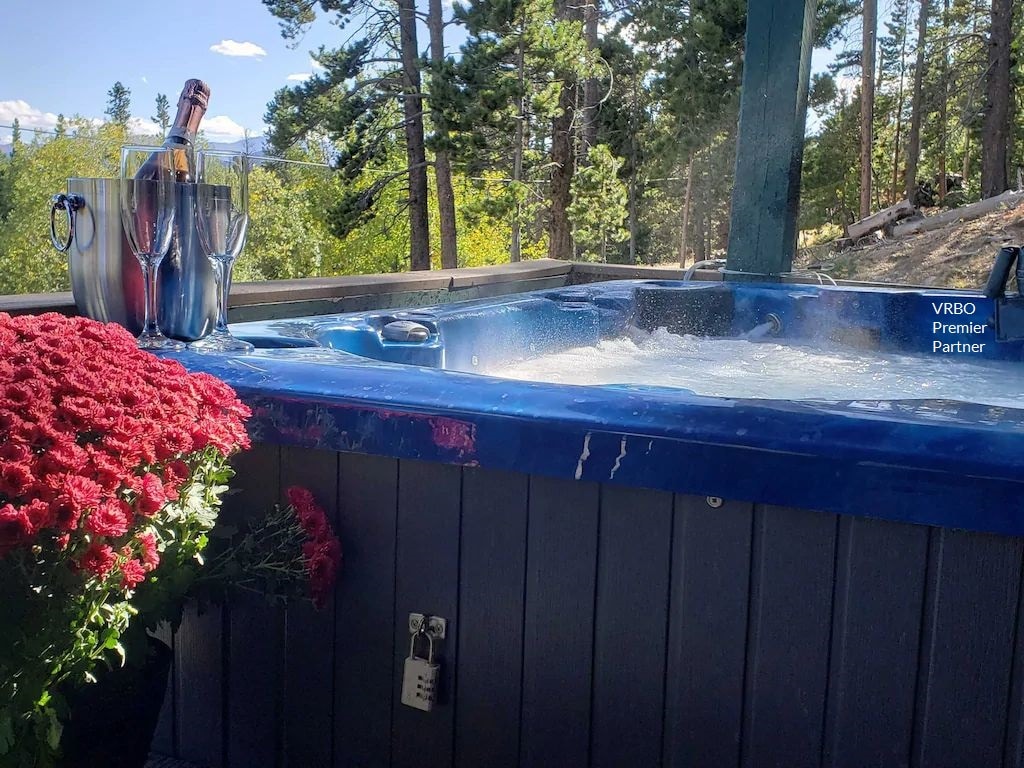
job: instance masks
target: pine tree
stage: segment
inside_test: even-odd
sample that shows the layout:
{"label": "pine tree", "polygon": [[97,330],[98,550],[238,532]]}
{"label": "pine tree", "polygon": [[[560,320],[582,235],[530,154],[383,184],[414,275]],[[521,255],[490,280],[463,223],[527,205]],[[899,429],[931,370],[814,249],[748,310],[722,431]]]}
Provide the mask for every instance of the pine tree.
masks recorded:
{"label": "pine tree", "polygon": [[982,137],[982,196],[986,198],[1002,194],[1008,187],[1007,167],[1010,130],[1011,76],[1011,51],[1013,4],[1012,0],[992,0],[986,92],[987,99]]}
{"label": "pine tree", "polygon": [[55,127],[55,134],[58,138],[66,136],[67,124],[66,119],[62,112],[58,115]]}
{"label": "pine tree", "polygon": [[361,187],[351,186],[331,210],[335,234],[344,235],[372,216],[375,203],[390,184],[403,179],[408,187],[407,208],[410,230],[410,265],[413,270],[430,269],[427,170],[424,123],[424,94],[421,84],[422,63],[417,46],[417,17],[414,0],[397,0],[397,7],[380,0],[321,0],[313,5],[302,0],[264,0],[264,4],[280,20],[283,37],[294,41],[316,17],[316,4],[341,29],[352,23],[363,36],[335,49],[321,48],[314,56],[324,70],[300,85],[279,90],[267,108],[268,140],[275,153],[284,153],[296,143],[314,136],[328,136],[340,149],[335,163],[346,179],[353,183],[364,171],[385,158],[391,145],[399,141],[405,150],[406,167],[376,176],[373,182]]}
{"label": "pine tree", "polygon": [[125,127],[130,119],[130,99],[131,91],[118,80],[108,92],[108,102],[105,113],[112,123]]}
{"label": "pine tree", "polygon": [[[556,157],[548,138],[553,124],[560,111],[566,82],[579,80],[590,69],[592,57],[582,38],[580,23],[556,20],[552,0],[478,0],[471,5],[458,7],[457,16],[467,29],[467,41],[462,48],[462,57],[455,71],[460,83],[458,98],[450,107],[453,143],[469,174],[480,177],[490,173],[508,181],[488,196],[486,214],[502,219],[511,218],[510,260],[519,261],[523,232],[539,223],[539,210],[545,202],[550,212],[554,193],[542,194]],[[563,208],[559,226],[565,225],[563,247],[571,243],[568,221]],[[535,228],[532,234],[538,240],[541,233]],[[565,195],[558,200],[567,206]]]}
{"label": "pine tree", "polygon": [[[571,200],[571,183],[576,165],[574,146],[574,130],[577,126],[577,103],[580,79],[574,66],[556,70],[556,75],[562,82],[559,95],[558,109],[551,122],[551,157],[549,222],[548,227],[548,254],[549,258],[568,259],[573,255],[570,223],[568,211]],[[554,7],[557,20],[582,30],[583,15],[581,7],[573,0],[555,0]]]}
{"label": "pine tree", "polygon": [[12,124],[11,155],[14,156],[18,151],[22,143],[20,123],[19,119],[15,118]]}
{"label": "pine tree", "polygon": [[455,198],[452,183],[452,172],[449,154],[451,147],[448,122],[444,110],[444,96],[452,77],[452,64],[446,55],[444,47],[444,20],[442,10],[442,0],[430,0],[427,22],[430,38],[430,68],[429,72],[431,116],[433,121],[433,134],[432,141],[441,237],[441,266],[445,269],[458,268]]}
{"label": "pine tree", "polygon": [[168,97],[164,94],[158,93],[155,100],[156,114],[151,118],[160,128],[162,137],[166,137],[171,120],[169,113],[169,102]]}
{"label": "pine tree", "polygon": [[891,155],[891,184],[888,199],[889,204],[895,203],[902,194],[905,175],[900,173],[901,152],[905,141],[905,109],[907,102],[907,50],[909,34],[909,15],[908,0],[894,0],[890,17],[885,23],[887,34],[879,38],[875,104],[875,155],[879,149],[879,117],[885,125],[891,119],[894,129],[891,150],[884,155]]}
{"label": "pine tree", "polygon": [[861,157],[860,196],[859,214],[861,219],[870,215],[872,207],[872,153],[874,146],[875,56],[875,40],[877,25],[877,0],[864,0],[861,65],[861,90],[860,97],[861,111],[860,134]]}
{"label": "pine tree", "polygon": [[573,238],[580,250],[581,256],[586,260],[607,261],[608,245],[624,241],[630,233],[621,226],[627,217],[628,190],[618,177],[623,161],[613,155],[606,145],[597,144],[588,151],[587,165],[576,173],[572,186],[572,200],[567,211],[573,230]]}
{"label": "pine tree", "polygon": [[906,171],[905,176],[905,190],[908,198],[912,198],[913,192],[918,182],[918,165],[921,152],[921,126],[924,108],[923,99],[923,88],[926,64],[927,30],[929,15],[929,0],[919,0],[917,46],[912,98],[910,131],[908,139]]}

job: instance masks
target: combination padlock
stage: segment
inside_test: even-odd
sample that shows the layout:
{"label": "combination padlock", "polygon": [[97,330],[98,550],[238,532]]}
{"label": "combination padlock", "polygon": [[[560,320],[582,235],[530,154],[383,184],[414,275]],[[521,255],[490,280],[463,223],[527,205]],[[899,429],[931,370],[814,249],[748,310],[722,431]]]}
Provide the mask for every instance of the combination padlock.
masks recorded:
{"label": "combination padlock", "polygon": [[[405,659],[401,700],[402,704],[428,712],[432,710],[436,702],[440,665],[434,662],[433,638],[422,628],[412,635],[409,656]],[[421,636],[427,637],[428,645],[428,658],[424,659],[416,655],[416,640]]]}

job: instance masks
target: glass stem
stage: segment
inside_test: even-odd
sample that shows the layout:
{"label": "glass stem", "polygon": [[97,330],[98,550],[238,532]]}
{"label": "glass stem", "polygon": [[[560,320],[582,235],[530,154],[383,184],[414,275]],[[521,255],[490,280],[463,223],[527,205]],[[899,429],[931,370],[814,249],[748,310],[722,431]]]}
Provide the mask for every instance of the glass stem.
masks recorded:
{"label": "glass stem", "polygon": [[214,332],[218,334],[227,334],[228,299],[230,288],[230,273],[229,264],[225,259],[215,258],[213,264],[216,275],[217,283],[218,315]]}
{"label": "glass stem", "polygon": [[158,303],[156,284],[157,275],[162,258],[158,256],[146,255],[140,261],[143,273],[145,297],[143,336],[156,336],[160,335],[157,317]]}

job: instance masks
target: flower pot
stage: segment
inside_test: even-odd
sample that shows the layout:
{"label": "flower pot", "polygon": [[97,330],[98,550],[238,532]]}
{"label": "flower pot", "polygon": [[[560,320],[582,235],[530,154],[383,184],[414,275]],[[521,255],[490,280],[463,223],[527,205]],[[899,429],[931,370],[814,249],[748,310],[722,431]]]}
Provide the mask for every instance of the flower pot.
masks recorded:
{"label": "flower pot", "polygon": [[96,683],[78,689],[68,696],[70,715],[64,729],[61,745],[63,756],[58,763],[59,768],[144,768],[165,695],[173,653],[166,643],[149,636],[146,661],[142,666],[98,670]]}

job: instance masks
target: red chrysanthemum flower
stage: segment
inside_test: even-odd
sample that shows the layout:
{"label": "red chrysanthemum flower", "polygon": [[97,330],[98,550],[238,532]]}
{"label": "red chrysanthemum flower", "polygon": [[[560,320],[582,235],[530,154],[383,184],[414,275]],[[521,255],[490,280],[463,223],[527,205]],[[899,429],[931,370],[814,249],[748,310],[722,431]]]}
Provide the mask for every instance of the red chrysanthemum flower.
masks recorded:
{"label": "red chrysanthemum flower", "polygon": [[141,479],[141,487],[136,504],[136,511],[140,514],[148,517],[156,514],[167,501],[162,482],[160,478],[148,472]]}
{"label": "red chrysanthemum flower", "polygon": [[119,537],[127,533],[129,527],[131,510],[127,503],[120,499],[113,499],[100,504],[88,517],[84,526],[89,532],[99,536]]}
{"label": "red chrysanthemum flower", "polygon": [[79,562],[81,568],[101,578],[105,577],[115,566],[117,557],[114,551],[109,545],[93,543],[82,556]]}
{"label": "red chrysanthemum flower", "polygon": [[304,561],[309,580],[309,593],[315,607],[324,608],[333,590],[341,560],[342,553],[339,541],[332,534],[322,538],[308,541],[303,546]]}
{"label": "red chrysanthemum flower", "polygon": [[[243,423],[250,413],[228,385],[207,374],[189,374],[177,361],[158,358],[137,348],[133,337],[120,326],[53,314],[12,317],[0,312],[0,509],[0,557],[12,548],[60,539],[71,551],[78,551],[83,534],[119,538],[128,534],[138,521],[159,513],[166,501],[178,499],[179,488],[187,481],[198,452],[214,447],[225,456],[249,444]],[[153,568],[155,549],[142,564]],[[93,550],[89,562],[97,560]]]}
{"label": "red chrysanthemum flower", "polygon": [[28,542],[34,532],[32,524],[25,510],[6,503],[0,509],[0,555],[15,547]]}
{"label": "red chrysanthemum flower", "polygon": [[133,589],[145,579],[146,569],[143,563],[136,559],[130,559],[121,565],[122,581],[122,586],[126,589]]}
{"label": "red chrysanthemum flower", "polygon": [[140,548],[141,559],[147,571],[152,571],[159,565],[160,559],[155,536],[151,533],[144,533],[139,535],[138,540]]}

